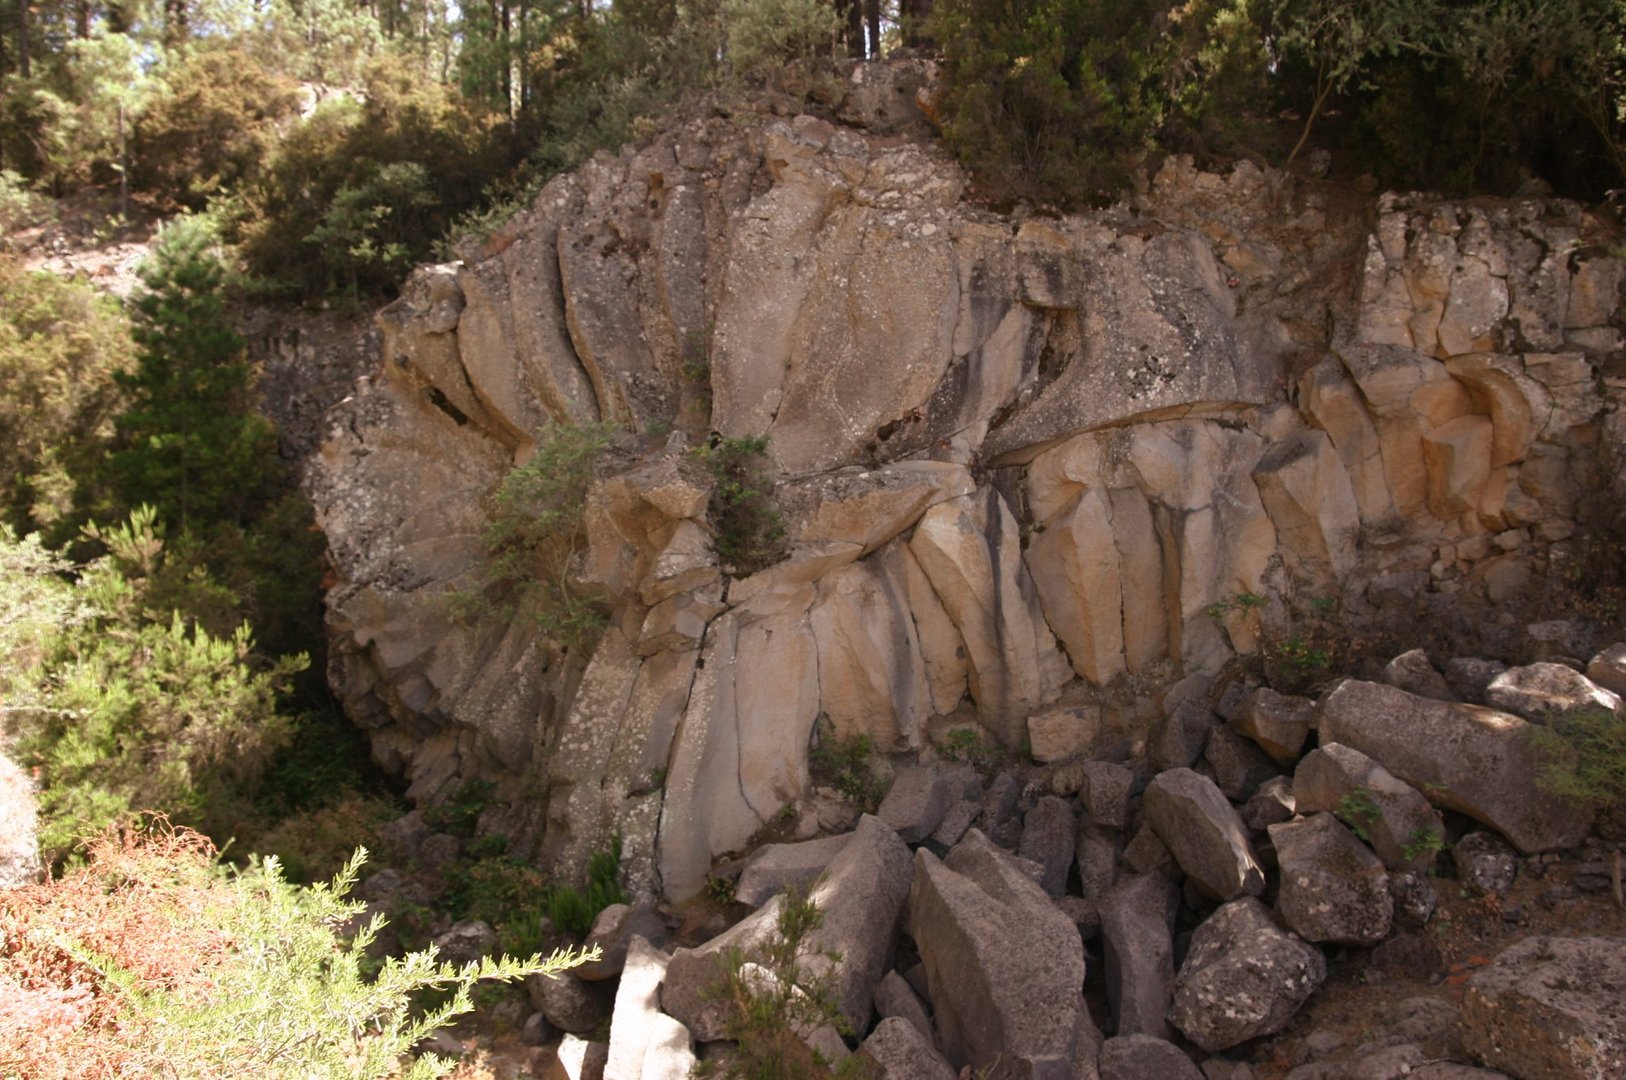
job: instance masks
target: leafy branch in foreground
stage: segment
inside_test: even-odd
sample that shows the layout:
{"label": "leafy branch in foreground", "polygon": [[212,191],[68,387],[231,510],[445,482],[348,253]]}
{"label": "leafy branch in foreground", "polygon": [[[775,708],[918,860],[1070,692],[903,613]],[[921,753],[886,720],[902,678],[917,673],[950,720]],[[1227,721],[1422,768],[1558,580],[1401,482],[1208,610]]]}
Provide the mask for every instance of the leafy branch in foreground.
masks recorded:
{"label": "leafy branch in foreground", "polygon": [[[13,1035],[0,1046],[0,1074],[35,1080],[142,1075],[208,1078],[337,1076],[418,1080],[445,1075],[451,1064],[427,1054],[408,1064],[403,1059],[426,1037],[472,1007],[470,989],[480,979],[512,981],[534,974],[555,977],[596,954],[560,950],[548,957],[486,959],[458,967],[438,961],[433,949],[386,960],[374,979],[365,977],[364,953],[384,923],[378,916],[345,941],[340,928],[357,918],[364,905],[345,898],[366,856],[360,849],[330,884],[301,888],[284,881],[275,858],[254,862],[238,873],[219,866],[206,838],[159,822],[128,822],[90,843],[89,862],[59,879],[0,896],[0,987],[0,1025]],[[426,988],[452,989],[451,999],[425,1012],[412,1011],[409,995]]]}

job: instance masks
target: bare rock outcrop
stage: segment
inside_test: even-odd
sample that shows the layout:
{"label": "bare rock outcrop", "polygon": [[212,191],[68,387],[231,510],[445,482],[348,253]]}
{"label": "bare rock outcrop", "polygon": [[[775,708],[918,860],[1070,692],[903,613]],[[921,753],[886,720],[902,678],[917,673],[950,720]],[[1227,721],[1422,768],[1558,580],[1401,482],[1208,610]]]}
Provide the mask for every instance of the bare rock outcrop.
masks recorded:
{"label": "bare rock outcrop", "polygon": [[[817,721],[888,751],[923,748],[933,721],[968,706],[997,741],[1020,746],[1036,713],[1074,708],[1070,692],[1213,671],[1287,632],[1310,598],[1348,595],[1350,618],[1403,610],[1431,587],[1500,591],[1572,534],[1597,477],[1597,436],[1626,443],[1597,389],[1603,362],[1618,350],[1622,265],[1579,206],[1555,200],[1449,202],[1393,194],[1348,207],[1321,188],[1241,162],[1222,176],[1170,158],[1132,205],[1047,219],[964,200],[966,177],[939,146],[898,134],[880,68],[852,82],[854,126],[745,112],[696,120],[555,179],[509,225],[450,264],[419,269],[380,317],[378,365],[329,416],[329,436],[307,480],[331,546],[330,678],[345,707],[416,801],[435,801],[473,778],[497,783],[489,822],[556,876],[570,877],[619,834],[630,887],[682,900],[701,891],[714,858],[736,851],[810,787],[809,738]],[[604,616],[603,633],[568,647],[539,628],[537,591],[521,592],[511,618],[470,618],[458,599],[484,590],[492,492],[564,427],[603,421],[623,431],[596,471],[567,585]],[[718,554],[718,492],[692,451],[715,440],[763,439],[783,558],[749,573]],[[1287,766],[1309,732],[1300,708],[1232,723]],[[1039,729],[1046,754],[1081,752],[1109,720],[1087,731]],[[1405,770],[1361,741],[1344,738],[1411,784],[1453,782]],[[1514,837],[1528,851],[1568,839],[1569,826]]]}

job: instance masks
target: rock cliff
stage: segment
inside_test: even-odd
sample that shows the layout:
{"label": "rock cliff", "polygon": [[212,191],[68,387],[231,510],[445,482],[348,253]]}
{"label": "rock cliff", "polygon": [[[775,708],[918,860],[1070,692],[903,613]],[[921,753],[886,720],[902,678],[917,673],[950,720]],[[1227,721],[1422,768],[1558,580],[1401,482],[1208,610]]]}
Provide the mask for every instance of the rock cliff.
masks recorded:
{"label": "rock cliff", "polygon": [[[923,744],[936,717],[971,713],[993,737],[1014,747],[1048,706],[1094,707],[1103,733],[1145,723],[1134,696],[1284,638],[1319,598],[1338,597],[1348,620],[1412,616],[1425,593],[1509,592],[1562,556],[1594,492],[1612,488],[1623,266],[1596,220],[1570,202],[1368,197],[1240,164],[1218,175],[1170,159],[1134,203],[1067,217],[982,203],[938,147],[889,128],[747,114],[700,119],[551,182],[529,208],[462,261],[419,269],[380,319],[380,362],[336,410],[311,483],[338,577],[329,595],[333,684],[385,763],[404,772],[417,799],[478,776],[501,783],[505,832],[563,873],[618,831],[632,885],[682,898],[700,891],[715,857],[737,849],[805,791],[814,726],[897,750]],[[526,617],[459,619],[452,597],[481,583],[491,492],[559,427],[601,421],[626,430],[589,493],[577,583],[601,598],[610,623],[591,649],[560,647]],[[784,559],[746,576],[715,555],[709,479],[688,452],[708,440],[766,436],[787,536]]]}

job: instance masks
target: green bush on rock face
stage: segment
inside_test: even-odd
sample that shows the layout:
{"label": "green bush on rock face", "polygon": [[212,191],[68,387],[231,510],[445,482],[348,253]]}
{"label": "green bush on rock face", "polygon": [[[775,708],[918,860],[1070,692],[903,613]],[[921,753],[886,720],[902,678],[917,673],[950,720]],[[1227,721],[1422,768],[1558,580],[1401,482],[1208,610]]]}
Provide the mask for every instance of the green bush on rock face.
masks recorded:
{"label": "green bush on rock face", "polygon": [[485,538],[487,560],[478,589],[453,596],[453,609],[466,616],[511,615],[523,605],[534,613],[543,634],[569,648],[589,642],[603,626],[606,618],[598,602],[573,588],[570,579],[571,561],[587,545],[583,509],[596,460],[611,444],[614,424],[555,425],[527,462],[509,472],[489,498],[490,521]]}

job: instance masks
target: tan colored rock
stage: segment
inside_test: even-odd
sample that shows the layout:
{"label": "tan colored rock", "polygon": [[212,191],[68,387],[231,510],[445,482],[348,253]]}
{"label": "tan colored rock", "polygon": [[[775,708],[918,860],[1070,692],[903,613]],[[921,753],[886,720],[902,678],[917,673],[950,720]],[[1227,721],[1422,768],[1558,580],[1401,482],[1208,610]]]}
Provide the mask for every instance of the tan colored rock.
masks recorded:
{"label": "tan colored rock", "polygon": [[1079,755],[1088,749],[1100,729],[1100,706],[1080,706],[1072,708],[1054,710],[1028,717],[1027,730],[1031,755],[1036,762],[1048,763]]}
{"label": "tan colored rock", "polygon": [[1499,344],[1497,330],[1510,309],[1506,279],[1495,274],[1486,262],[1470,255],[1461,259],[1452,276],[1450,294],[1438,327],[1438,355],[1445,357],[1494,349]]}
{"label": "tan colored rock", "polygon": [[839,569],[822,579],[810,617],[818,655],[820,703],[837,739],[867,735],[878,749],[917,748],[923,743],[925,722],[933,713],[930,690],[903,583],[888,576],[871,559]]}
{"label": "tan colored rock", "polygon": [[1100,489],[1090,489],[1066,512],[1047,522],[1044,530],[1033,536],[1025,556],[1048,622],[1066,648],[1076,674],[1096,685],[1109,683],[1125,671],[1123,630],[1124,596],[1109,499]]}
{"label": "tan colored rock", "polygon": [[1131,674],[1139,674],[1170,655],[1170,614],[1164,586],[1165,559],[1163,539],[1154,520],[1151,504],[1137,487],[1113,488],[1109,494],[1124,597],[1123,614],[1123,635],[1126,667]]}
{"label": "tan colored rock", "polygon": [[1347,472],[1363,521],[1381,521],[1393,512],[1394,501],[1385,479],[1382,447],[1375,425],[1359,389],[1336,356],[1327,355],[1302,376],[1299,385],[1301,403],[1318,426],[1327,433]]}
{"label": "tan colored rock", "polygon": [[1547,393],[1538,383],[1524,375],[1517,358],[1493,354],[1468,354],[1452,357],[1446,361],[1446,368],[1453,376],[1466,384],[1478,410],[1489,417],[1493,426],[1490,465],[1492,469],[1510,465],[1523,460],[1536,434],[1536,414],[1545,415],[1551,408]]}
{"label": "tan colored rock", "polygon": [[854,467],[823,474],[806,482],[781,486],[776,492],[776,501],[789,520],[787,530],[797,542],[857,544],[866,555],[913,525],[929,506],[971,493],[976,486],[965,467],[948,462],[906,461],[873,468]]}
{"label": "tan colored rock", "polygon": [[1360,525],[1359,511],[1349,477],[1325,433],[1305,430],[1272,446],[1252,472],[1262,503],[1274,527],[1277,543],[1292,572],[1320,595],[1355,569],[1355,545]]}
{"label": "tan colored rock", "polygon": [[1478,507],[1489,477],[1494,425],[1484,416],[1461,416],[1426,433],[1421,440],[1422,456],[1428,467],[1428,510],[1440,520],[1451,520]]}
{"label": "tan colored rock", "polygon": [[1070,673],[1043,618],[1037,595],[1022,560],[1016,523],[998,493],[991,489],[932,507],[922,519],[909,546],[961,634],[967,650],[970,691],[984,723],[1007,745],[1019,744],[1026,715],[1054,698]]}
{"label": "tan colored rock", "polygon": [[1620,306],[1622,281],[1626,274],[1626,267],[1618,257],[1594,255],[1578,259],[1575,271],[1570,283],[1569,300],[1564,322],[1566,329],[1576,329],[1606,325],[1612,322]]}
{"label": "tan colored rock", "polygon": [[888,574],[895,580],[901,575],[916,630],[917,638],[935,713],[941,715],[952,712],[966,695],[968,686],[968,668],[963,639],[908,544],[898,543],[889,547],[876,557],[888,565]]}
{"label": "tan colored rock", "polygon": [[718,619],[711,628],[676,739],[666,780],[657,856],[663,892],[676,900],[694,896],[702,890],[714,856],[735,850],[807,787],[807,745],[819,708],[816,650],[807,614],[814,591],[805,586],[782,596],[765,596]]}

